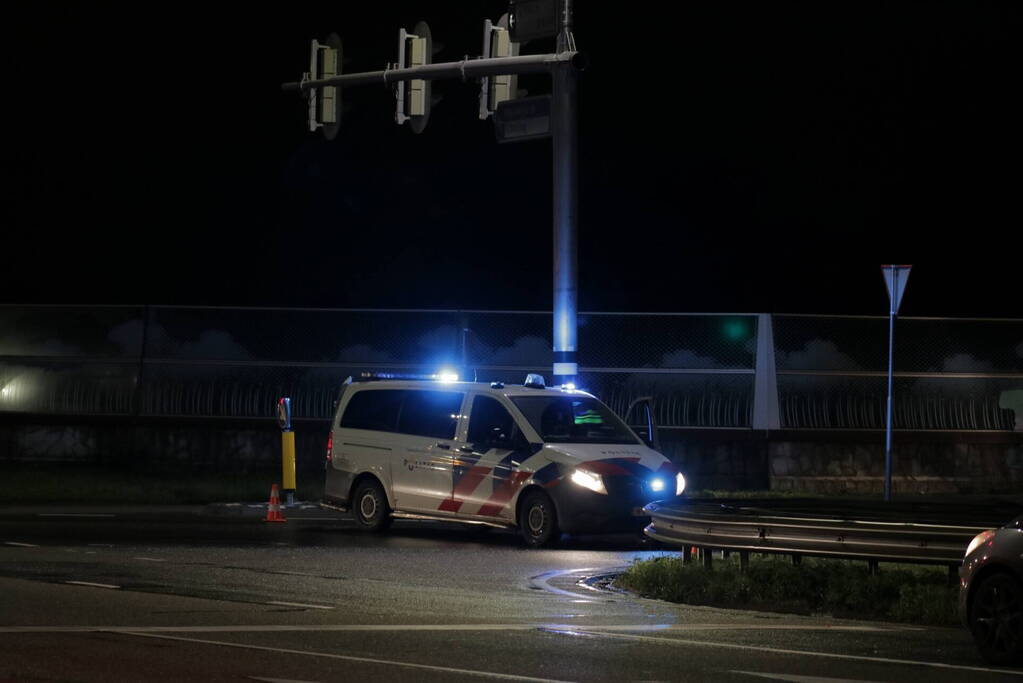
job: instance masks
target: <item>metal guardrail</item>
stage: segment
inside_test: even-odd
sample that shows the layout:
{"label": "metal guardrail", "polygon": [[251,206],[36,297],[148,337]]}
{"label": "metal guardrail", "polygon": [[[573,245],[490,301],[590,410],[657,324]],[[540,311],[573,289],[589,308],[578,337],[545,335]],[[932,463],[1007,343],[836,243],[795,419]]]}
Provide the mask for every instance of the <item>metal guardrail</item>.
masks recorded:
{"label": "metal guardrail", "polygon": [[961,563],[967,546],[975,535],[986,529],[999,527],[1023,512],[1023,506],[1010,501],[993,501],[987,504],[889,503],[864,502],[825,506],[818,500],[797,499],[783,500],[717,500],[657,502],[645,506],[652,522],[644,529],[647,536],[667,544],[713,550],[833,557],[865,560],[869,562],[892,561],[956,565]]}

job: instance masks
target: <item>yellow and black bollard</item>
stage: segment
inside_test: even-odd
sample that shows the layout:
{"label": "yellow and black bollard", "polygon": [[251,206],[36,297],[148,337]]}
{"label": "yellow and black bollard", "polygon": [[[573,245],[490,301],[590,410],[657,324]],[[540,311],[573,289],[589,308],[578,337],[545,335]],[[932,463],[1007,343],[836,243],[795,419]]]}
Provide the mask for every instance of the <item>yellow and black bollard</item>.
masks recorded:
{"label": "yellow and black bollard", "polygon": [[282,430],[282,483],[287,505],[294,505],[294,498],[296,486],[296,461],[294,433],[291,427],[291,399],[287,397],[280,397],[278,403],[278,422]]}

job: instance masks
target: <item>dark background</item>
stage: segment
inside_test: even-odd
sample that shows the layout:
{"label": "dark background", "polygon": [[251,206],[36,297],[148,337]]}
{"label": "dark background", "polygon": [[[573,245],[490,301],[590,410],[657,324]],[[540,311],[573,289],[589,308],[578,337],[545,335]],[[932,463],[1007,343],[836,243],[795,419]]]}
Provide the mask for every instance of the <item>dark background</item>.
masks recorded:
{"label": "dark background", "polygon": [[[117,303],[549,309],[551,281],[550,142],[495,145],[491,123],[476,119],[478,85],[443,81],[428,127],[419,137],[393,123],[394,96],[381,85],[346,90],[343,133],[331,144],[305,130],[305,102],[278,89],[308,67],[308,40],[337,30],[344,39],[346,73],[379,69],[397,57],[397,30],[425,18],[444,47],[435,62],[479,55],[483,20],[505,12],[504,2],[350,2],[305,6],[37,3],[10,8],[0,30],[4,76],[1,303]],[[887,304],[879,263],[914,263],[902,312],[911,315],[1019,315],[1019,16],[1012,3],[602,3],[576,2],[576,42],[592,61],[580,84],[580,307],[593,310],[747,311],[882,314]],[[549,86],[537,78],[519,84],[537,95]],[[523,52],[547,51],[551,42],[525,45]]]}

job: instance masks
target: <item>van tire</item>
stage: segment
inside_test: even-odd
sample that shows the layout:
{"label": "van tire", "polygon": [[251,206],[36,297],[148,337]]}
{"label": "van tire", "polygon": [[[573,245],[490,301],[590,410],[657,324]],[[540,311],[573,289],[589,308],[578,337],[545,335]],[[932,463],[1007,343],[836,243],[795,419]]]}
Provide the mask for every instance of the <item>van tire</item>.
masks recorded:
{"label": "van tire", "polygon": [[520,532],[527,546],[531,548],[538,548],[553,544],[560,536],[558,528],[556,512],[553,503],[547,494],[539,490],[534,490],[526,493],[524,498],[519,508],[519,517],[518,521]]}
{"label": "van tire", "polygon": [[376,480],[367,479],[357,486],[352,497],[352,514],[360,529],[370,532],[379,533],[387,530],[392,523],[391,513],[384,490]]}

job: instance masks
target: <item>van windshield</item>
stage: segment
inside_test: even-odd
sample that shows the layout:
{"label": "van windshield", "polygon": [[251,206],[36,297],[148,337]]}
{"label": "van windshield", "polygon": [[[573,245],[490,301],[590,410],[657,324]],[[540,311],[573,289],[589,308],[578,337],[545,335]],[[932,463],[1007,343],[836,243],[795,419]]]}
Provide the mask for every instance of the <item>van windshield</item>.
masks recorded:
{"label": "van windshield", "polygon": [[556,443],[631,444],[639,443],[622,421],[608,408],[595,399],[583,396],[556,396],[555,395],[510,397],[512,401],[545,442]]}

